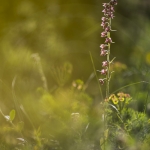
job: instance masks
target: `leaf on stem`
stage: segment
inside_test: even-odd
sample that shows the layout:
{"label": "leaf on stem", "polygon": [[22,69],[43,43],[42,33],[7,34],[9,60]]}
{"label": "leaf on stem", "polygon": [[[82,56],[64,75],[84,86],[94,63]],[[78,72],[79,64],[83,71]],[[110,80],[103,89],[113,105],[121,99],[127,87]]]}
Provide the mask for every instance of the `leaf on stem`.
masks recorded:
{"label": "leaf on stem", "polygon": [[14,120],[16,112],[14,111],[16,110],[11,110],[10,114],[9,112],[9,118],[10,116],[9,120],[12,121]]}

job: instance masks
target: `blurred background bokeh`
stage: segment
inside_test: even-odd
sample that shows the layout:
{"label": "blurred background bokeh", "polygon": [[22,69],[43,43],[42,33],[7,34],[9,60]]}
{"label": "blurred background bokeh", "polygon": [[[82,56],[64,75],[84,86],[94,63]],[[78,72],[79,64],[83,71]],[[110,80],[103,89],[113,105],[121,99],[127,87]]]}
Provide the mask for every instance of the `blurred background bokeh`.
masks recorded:
{"label": "blurred background bokeh", "polygon": [[[65,120],[72,113],[78,112],[82,113],[83,117],[82,123],[88,125],[88,122],[85,116],[89,113],[94,119],[99,115],[97,106],[102,100],[97,80],[94,75],[94,70],[90,55],[91,53],[96,71],[101,69],[101,62],[107,58],[100,56],[100,50],[99,45],[103,43],[104,39],[99,35],[102,31],[101,25],[102,9],[102,3],[109,1],[95,0],[5,0],[0,2],[0,106],[4,114],[8,114],[11,109],[16,109],[19,105],[18,111],[18,115],[22,113],[19,107],[21,106],[28,112],[31,120],[39,127],[44,119],[35,113],[39,110],[43,112],[44,117],[48,114],[53,114],[61,116],[58,120]],[[110,91],[112,92],[128,84],[143,81],[150,81],[150,0],[118,0],[118,4],[115,8],[115,17],[112,21],[112,28],[118,32],[111,32],[112,39],[116,43],[111,45],[111,59],[116,58],[111,69],[114,71],[110,85]],[[127,92],[137,100],[138,99],[139,103],[136,107],[139,111],[143,111],[142,102],[148,99],[149,91],[149,85],[145,83],[141,83],[122,89]],[[81,90],[85,92],[74,95],[71,91],[74,87],[77,91]],[[65,132],[67,127],[65,125],[59,133]],[[105,98],[105,84],[102,88],[103,95]],[[53,106],[52,111],[47,108],[48,105]],[[1,119],[2,125],[4,121],[2,115]],[[96,125],[98,120],[93,125],[97,129]],[[44,128],[48,128],[45,122]],[[53,133],[51,129],[50,131],[57,136],[58,133]],[[97,72],[98,77],[102,76]],[[55,103],[59,98],[60,102]],[[93,131],[88,134],[91,136]],[[45,91],[51,95],[45,94]],[[83,98],[87,100],[82,102]],[[64,109],[68,110],[65,113]]]}

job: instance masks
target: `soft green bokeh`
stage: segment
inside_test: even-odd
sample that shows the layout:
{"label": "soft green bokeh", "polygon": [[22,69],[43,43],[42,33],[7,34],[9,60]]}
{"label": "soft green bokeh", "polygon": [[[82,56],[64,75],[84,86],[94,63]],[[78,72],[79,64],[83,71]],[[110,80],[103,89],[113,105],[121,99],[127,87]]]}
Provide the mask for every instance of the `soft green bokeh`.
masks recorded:
{"label": "soft green bokeh", "polygon": [[[54,148],[69,150],[95,150],[99,149],[99,141],[103,131],[102,120],[102,114],[101,97],[96,79],[93,73],[94,71],[90,57],[91,52],[96,70],[101,70],[101,62],[107,58],[99,57],[100,51],[99,45],[105,41],[100,36],[101,31],[102,3],[106,1],[98,0],[24,0],[6,0],[0,2],[0,107],[3,115],[0,116],[1,127],[0,132],[0,149],[5,150],[17,147],[26,150],[46,150]],[[110,93],[126,85],[141,81],[149,82],[150,66],[150,40],[149,36],[150,30],[150,22],[149,18],[150,12],[150,4],[149,0],[142,1],[138,0],[119,0],[115,10],[115,17],[112,21],[112,28],[118,32],[111,32],[112,39],[116,43],[111,45],[111,59],[115,58],[110,71],[114,71],[110,84]],[[149,84],[141,82],[121,89],[121,91],[128,93],[132,96],[135,103],[132,107],[136,110],[149,113]],[[15,117],[12,121],[12,124],[6,120],[12,110],[15,110]],[[103,95],[105,98],[105,84],[102,88]],[[102,76],[97,72],[98,77]],[[143,144],[143,148],[148,146]],[[146,139],[149,140],[149,134]]]}

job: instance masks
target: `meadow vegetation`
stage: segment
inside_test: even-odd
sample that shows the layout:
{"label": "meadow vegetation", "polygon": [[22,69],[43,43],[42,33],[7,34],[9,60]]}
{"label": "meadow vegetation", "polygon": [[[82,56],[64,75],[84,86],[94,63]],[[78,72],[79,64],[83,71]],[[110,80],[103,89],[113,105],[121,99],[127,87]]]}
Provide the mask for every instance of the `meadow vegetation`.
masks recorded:
{"label": "meadow vegetation", "polygon": [[[36,0],[12,1],[7,0],[2,2],[0,7],[2,11],[0,25],[0,128],[0,150],[149,150],[150,144],[150,100],[149,96],[150,84],[149,79],[150,73],[149,28],[150,22],[148,18],[150,14],[149,1],[131,0],[118,0],[118,4],[114,7],[115,12],[111,9],[115,16],[109,16],[107,11],[102,13],[103,7],[107,9],[116,5],[116,0],[107,1],[87,0],[44,0],[43,2]],[[105,52],[102,46],[98,46],[103,43],[108,48]],[[105,14],[106,20],[102,19]],[[114,29],[118,31],[111,32]],[[106,38],[106,41],[100,37]],[[103,20],[104,24],[100,25]]]}

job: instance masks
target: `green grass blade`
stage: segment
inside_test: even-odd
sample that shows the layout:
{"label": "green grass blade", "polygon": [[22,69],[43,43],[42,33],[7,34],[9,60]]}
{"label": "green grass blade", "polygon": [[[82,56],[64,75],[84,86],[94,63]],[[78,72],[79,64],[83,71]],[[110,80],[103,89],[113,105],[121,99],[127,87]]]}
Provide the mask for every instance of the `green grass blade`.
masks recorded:
{"label": "green grass blade", "polygon": [[96,71],[93,59],[91,52],[89,51],[90,56],[93,68],[95,76],[96,76],[96,81],[97,79],[99,89],[101,96],[101,97],[103,101],[103,96],[101,87],[99,83],[98,77]]}

